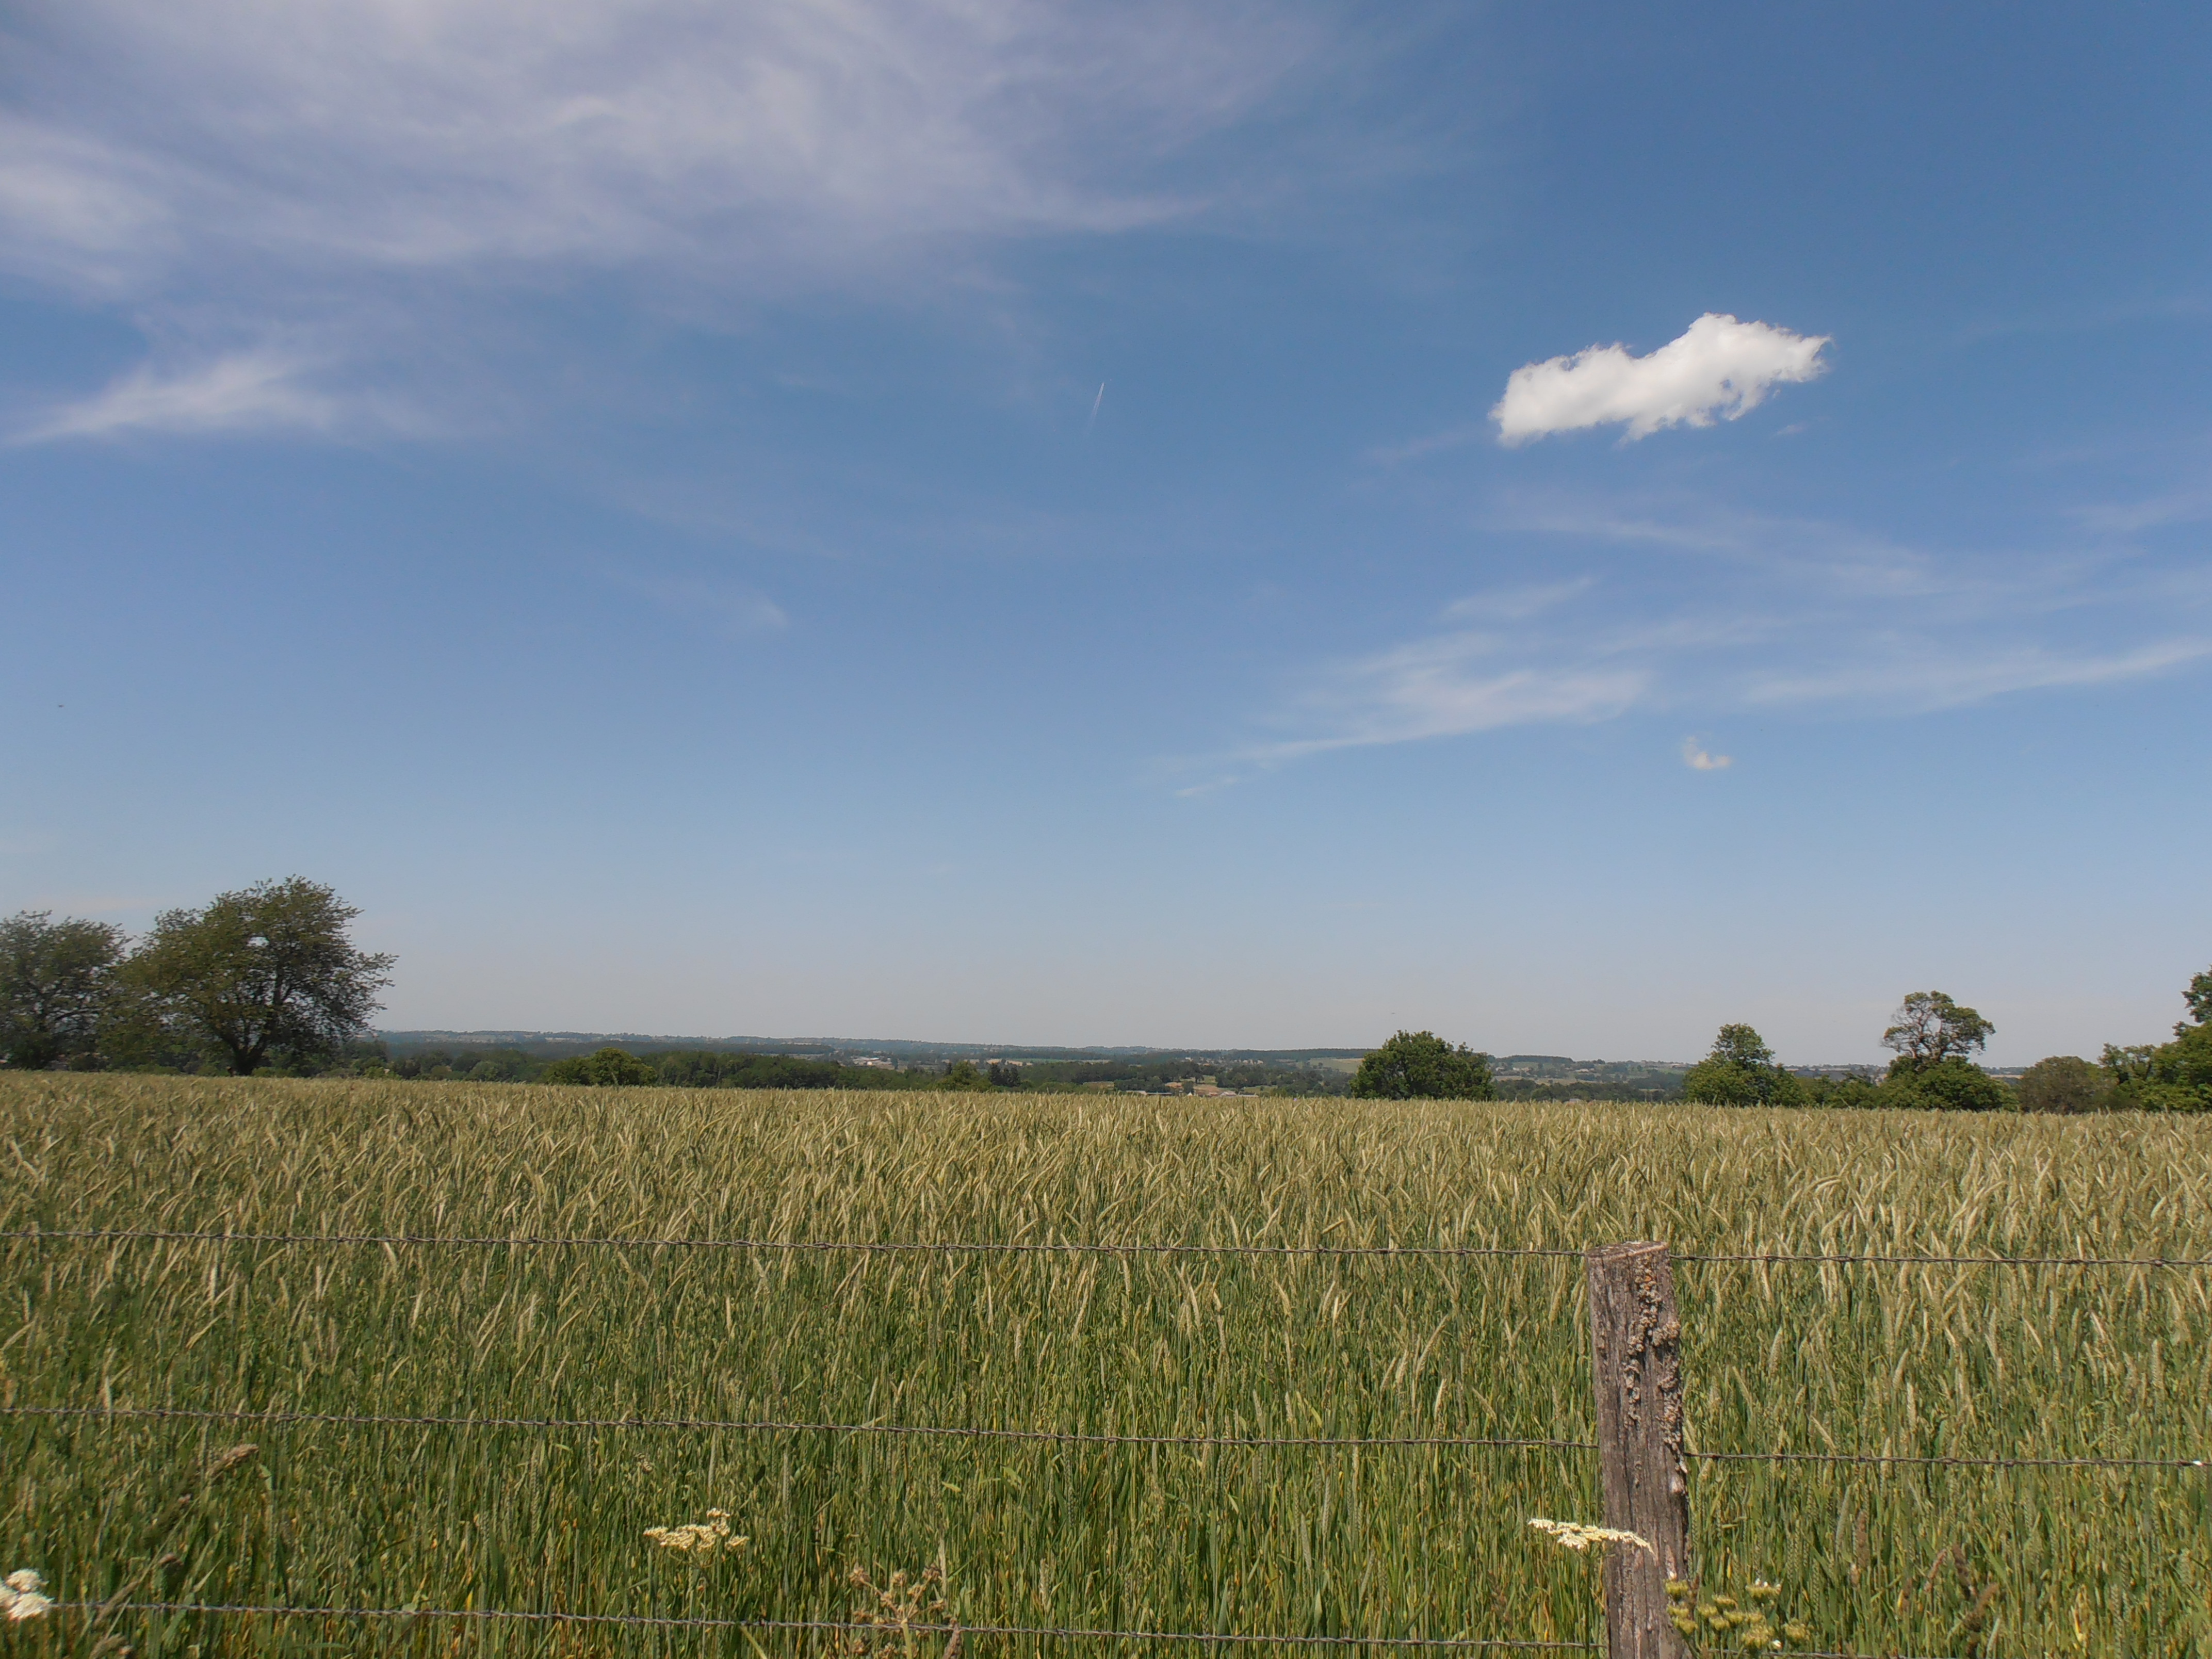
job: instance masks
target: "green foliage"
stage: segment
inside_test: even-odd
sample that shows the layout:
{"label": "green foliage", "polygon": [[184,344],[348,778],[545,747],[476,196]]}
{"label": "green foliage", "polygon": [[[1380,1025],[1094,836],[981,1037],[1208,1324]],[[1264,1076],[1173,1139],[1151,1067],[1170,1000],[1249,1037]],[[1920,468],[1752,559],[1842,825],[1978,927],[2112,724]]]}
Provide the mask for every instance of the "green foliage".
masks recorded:
{"label": "green foliage", "polygon": [[159,915],[151,934],[118,973],[129,1000],[123,1021],[131,1047],[143,1053],[166,1044],[204,1045],[215,1050],[234,1074],[248,1075],[270,1061],[297,1063],[331,1054],[367,1030],[393,958],[360,951],[350,942],[348,927],[360,913],[326,886],[296,877],[220,895],[202,910],[174,909]]}
{"label": "green foliage", "polygon": [[0,922],[0,1063],[23,1069],[89,1065],[94,1060],[99,1031],[114,1000],[114,971],[124,953],[125,934],[110,925],[73,918],[53,921],[49,912],[22,911]]}
{"label": "green foliage", "polygon": [[586,1056],[578,1056],[550,1063],[540,1073],[539,1080],[549,1085],[608,1087],[638,1087],[653,1085],[659,1081],[659,1073],[652,1064],[617,1047],[607,1045]]}
{"label": "green foliage", "polygon": [[[0,1231],[16,1232],[0,1327],[8,1403],[487,1417],[902,1424],[1239,1437],[1594,1436],[1581,1258],[1189,1257],[315,1247],[55,1239],[57,1227],[493,1236],[1563,1247],[1649,1236],[1692,1249],[2212,1256],[2212,1118],[1971,1115],[1923,1120],[1664,1107],[1237,1100],[599,1090],[41,1073],[0,1074]],[[170,1549],[183,1556],[178,1601],[749,1618],[846,1618],[851,1571],[945,1562],[945,1596],[963,1623],[1330,1636],[1601,1640],[1594,1565],[1528,1536],[1527,1516],[1592,1515],[1598,1470],[1589,1452],[1487,1447],[1135,1446],[750,1429],[418,1427],[0,1415],[11,1568],[39,1566],[58,1601],[100,1604]],[[2196,1273],[1794,1268],[1678,1261],[1687,1413],[1700,1447],[1978,1457],[2198,1456],[2212,1392],[2212,1295]],[[1692,1462],[1688,1480],[1701,1598],[1775,1579],[1821,1650],[1863,1654],[2200,1656],[2208,1583],[2203,1471]],[[143,1655],[392,1659],[454,1651],[459,1623],[186,1612],[114,1614],[112,1632]],[[750,1652],[737,1632],[468,1624],[460,1652],[648,1659]],[[753,1541],[709,1573],[645,1537],[713,1508]],[[0,1637],[9,1654],[89,1654],[89,1611]],[[233,1438],[260,1454],[210,1491],[200,1478]],[[1994,1582],[1988,1638],[1956,1636]],[[196,1521],[157,1543],[186,1490]],[[1131,1644],[1054,1644],[1092,1659]]]}
{"label": "green foliage", "polygon": [[2014,1103],[2013,1093],[1966,1058],[1984,1047],[1996,1027],[1972,1008],[1959,1004],[1945,993],[1930,991],[1908,994],[1881,1040],[1897,1054],[1879,1090],[1880,1105],[1918,1109],[1984,1111],[2005,1109]]}
{"label": "green foliage", "polygon": [[2212,1110],[2212,969],[2194,975],[2184,996],[2191,1016],[2174,1025],[2174,1040],[2163,1045],[2108,1046],[2104,1050],[2103,1070],[2113,1084],[2112,1103],[2118,1107],[2144,1110],[2197,1112]]}
{"label": "green foliage", "polygon": [[1296,1096],[1342,1096],[1346,1091],[1349,1073],[1319,1061],[1297,1059],[1200,1058],[1188,1054],[1161,1056],[1128,1055],[1101,1060],[1028,1060],[1000,1066],[1006,1084],[1030,1091],[1084,1090],[1110,1083],[1120,1091],[1158,1093],[1180,1082],[1187,1084],[1210,1074],[1223,1089],[1273,1091]]}
{"label": "green foliage", "polygon": [[854,1074],[868,1075],[862,1068],[843,1067],[832,1061],[805,1059],[794,1056],[711,1050],[674,1050],[653,1054],[652,1060],[661,1083],[670,1086],[705,1088],[823,1089],[869,1085],[852,1081]]}
{"label": "green foliage", "polygon": [[[627,1054],[633,1063],[649,1066],[658,1086],[693,1089],[867,1090],[927,1086],[917,1074],[791,1055],[728,1049],[649,1049],[636,1054],[611,1046],[600,1052]],[[342,1067],[348,1075],[378,1075],[430,1081],[590,1083],[605,1074],[636,1083],[637,1074],[592,1065],[597,1056],[553,1056],[514,1047],[462,1045],[412,1049],[396,1057],[385,1057],[381,1043],[367,1047],[357,1063]]]}
{"label": "green foliage", "polygon": [[1486,1100],[1495,1097],[1489,1054],[1452,1044],[1430,1032],[1408,1033],[1401,1030],[1363,1059],[1347,1092],[1358,1098]]}
{"label": "green foliage", "polygon": [[1965,1111],[2003,1111],[2015,1103],[2012,1091],[1971,1061],[1955,1054],[1917,1066],[1904,1054],[1893,1062],[1877,1093],[1877,1105],[1911,1109]]}
{"label": "green foliage", "polygon": [[2021,1110],[2034,1112],[2076,1113],[2102,1110],[2112,1103],[2112,1079],[2104,1069],[2078,1056],[2057,1055],[2040,1060],[2021,1074],[2017,1085],[2018,1103]]}
{"label": "green foliage", "polygon": [[1763,1104],[1759,1077],[1737,1064],[1716,1058],[1709,1058],[1691,1067],[1684,1080],[1684,1097],[1692,1103],[1727,1106],[1754,1106]]}
{"label": "green foliage", "polygon": [[1876,1079],[1869,1071],[1852,1068],[1838,1076],[1818,1074],[1796,1079],[1805,1106],[1841,1109],[1875,1108],[1884,1104]]}
{"label": "green foliage", "polygon": [[2194,975],[2184,994],[2185,1001],[2190,1011],[2190,1018],[2176,1024],[2176,1034],[2179,1036],[2191,1023],[2201,1025],[2212,1024],[2212,968]]}
{"label": "green foliage", "polygon": [[1892,1024],[1881,1036],[1882,1044],[1894,1050],[1901,1060],[1914,1073],[1984,1048],[1996,1028],[1975,1010],[1958,1004],[1948,994],[1933,991],[1911,993],[1904,999]]}
{"label": "green foliage", "polygon": [[526,1082],[537,1080],[549,1062],[544,1057],[506,1046],[477,1048],[471,1045],[453,1051],[436,1048],[419,1049],[389,1058],[385,1067],[392,1076],[410,1079],[445,1080],[456,1079],[474,1082]]}
{"label": "green foliage", "polygon": [[1684,1097],[1692,1102],[1729,1106],[1791,1106],[1804,1103],[1804,1092],[1797,1079],[1776,1063],[1773,1052],[1749,1024],[1731,1024],[1722,1026],[1710,1056],[1690,1069],[1684,1080]]}

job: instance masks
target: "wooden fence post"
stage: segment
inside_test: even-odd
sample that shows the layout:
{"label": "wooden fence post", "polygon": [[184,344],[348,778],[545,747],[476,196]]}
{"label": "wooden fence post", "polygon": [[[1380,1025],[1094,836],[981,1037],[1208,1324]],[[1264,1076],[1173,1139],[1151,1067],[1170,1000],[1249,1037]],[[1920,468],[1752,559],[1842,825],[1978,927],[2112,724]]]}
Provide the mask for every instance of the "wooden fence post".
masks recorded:
{"label": "wooden fence post", "polygon": [[1671,1622],[1666,1589],[1668,1578],[1692,1579],[1680,1356],[1680,1326],[1674,1297],[1668,1248],[1662,1243],[1633,1242],[1589,1249],[1586,1254],[1605,1527],[1635,1532],[1654,1547],[1649,1551],[1628,1544],[1610,1547],[1602,1568],[1609,1659],[1686,1659],[1689,1646]]}

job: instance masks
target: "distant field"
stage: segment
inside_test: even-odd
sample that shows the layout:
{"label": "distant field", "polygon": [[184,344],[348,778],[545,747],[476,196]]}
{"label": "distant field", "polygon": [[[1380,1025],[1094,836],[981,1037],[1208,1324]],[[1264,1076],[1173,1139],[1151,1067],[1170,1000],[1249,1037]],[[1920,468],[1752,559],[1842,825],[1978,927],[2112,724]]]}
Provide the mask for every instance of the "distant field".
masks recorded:
{"label": "distant field", "polygon": [[[2212,1257],[2212,1122],[1741,1113],[1711,1109],[566,1090],[454,1084],[233,1081],[0,1076],[0,1227],[781,1240],[1571,1247],[1646,1236],[1697,1249]],[[1118,1446],[762,1430],[210,1424],[0,1416],[0,1571],[38,1566],[58,1596],[233,1603],[841,1619],[855,1606],[845,1574],[943,1565],[963,1622],[1126,1630],[1596,1639],[1593,1568],[1533,1537],[1527,1517],[1597,1518],[1594,1458],[1579,1449]],[[1590,1437],[1581,1264],[1572,1258],[1139,1257],[8,1239],[0,1298],[0,1403],[427,1416],[755,1419],[1181,1436]],[[2008,1456],[2202,1457],[2212,1454],[2212,1271],[1683,1263],[1678,1269],[1693,1448]],[[2212,1471],[1698,1465],[1692,1522],[1709,1582],[1778,1579],[1826,1648],[1905,1654],[2212,1654]],[[791,1652],[820,1648],[799,1634],[189,1614],[113,1621],[139,1654]],[[641,1536],[713,1508],[753,1541],[702,1571]],[[84,1617],[64,1613],[0,1638],[7,1651],[86,1652]],[[203,1493],[194,1472],[249,1439],[257,1456]],[[1072,1651],[1068,1642],[975,1638],[968,1651]]]}

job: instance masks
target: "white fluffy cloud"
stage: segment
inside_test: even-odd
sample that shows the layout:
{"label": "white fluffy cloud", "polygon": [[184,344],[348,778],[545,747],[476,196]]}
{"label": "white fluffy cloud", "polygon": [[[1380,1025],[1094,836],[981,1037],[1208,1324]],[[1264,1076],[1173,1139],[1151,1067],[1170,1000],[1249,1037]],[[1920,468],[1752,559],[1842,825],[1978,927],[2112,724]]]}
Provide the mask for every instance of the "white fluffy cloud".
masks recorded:
{"label": "white fluffy cloud", "polygon": [[1681,751],[1685,764],[1692,769],[1705,771],[1726,769],[1733,765],[1733,757],[1727,755],[1717,755],[1707,750],[1693,736],[1684,739]]}
{"label": "white fluffy cloud", "polygon": [[1710,426],[1716,415],[1732,420],[1758,404],[1776,384],[1809,380],[1826,370],[1820,356],[1831,337],[1812,337],[1722,313],[1705,313],[1674,341],[1640,358],[1617,343],[1523,366],[1510,375],[1504,396],[1492,410],[1502,443],[1510,446],[1554,433],[1624,422],[1632,441],[1673,425]]}

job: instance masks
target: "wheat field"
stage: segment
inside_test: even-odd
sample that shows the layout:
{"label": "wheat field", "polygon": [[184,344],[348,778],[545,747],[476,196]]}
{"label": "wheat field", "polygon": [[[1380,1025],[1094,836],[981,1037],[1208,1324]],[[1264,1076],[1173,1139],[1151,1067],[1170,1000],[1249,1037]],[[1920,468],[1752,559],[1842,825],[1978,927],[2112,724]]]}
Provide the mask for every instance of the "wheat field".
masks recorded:
{"label": "wheat field", "polygon": [[[1730,1111],[1700,1108],[563,1090],[457,1084],[46,1076],[0,1077],[2,1571],[33,1566],[59,1600],[842,1620],[859,1603],[848,1575],[940,1568],[948,1616],[964,1624],[1139,1631],[1598,1641],[1595,1567],[1531,1532],[1529,1517],[1597,1520],[1595,1455],[1573,1448],[1133,1446],[757,1429],[252,1424],[22,1415],[33,1407],[184,1407],[398,1416],[731,1419],[1230,1437],[1474,1437],[1587,1441],[1593,1432],[1581,1262],[1571,1257],[1127,1256],[25,1239],[31,1228],[880,1242],[1582,1247],[1654,1237],[1677,1249],[2212,1257],[2212,1122],[2125,1116],[2073,1120]],[[2212,1455],[2212,1270],[1680,1263],[1676,1270],[1693,1449],[2191,1459]],[[2212,1655],[2212,1471],[1758,1463],[1696,1465],[1692,1534],[1707,1587],[1774,1581],[1824,1650],[1925,1655]],[[78,1654],[112,1637],[142,1655],[826,1652],[834,1632],[62,1610],[0,1636],[9,1651]],[[714,1510],[747,1545],[687,1554],[646,1538]],[[969,1652],[1135,1650],[1101,1638],[974,1637]]]}

